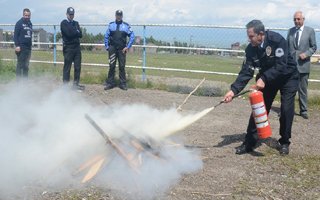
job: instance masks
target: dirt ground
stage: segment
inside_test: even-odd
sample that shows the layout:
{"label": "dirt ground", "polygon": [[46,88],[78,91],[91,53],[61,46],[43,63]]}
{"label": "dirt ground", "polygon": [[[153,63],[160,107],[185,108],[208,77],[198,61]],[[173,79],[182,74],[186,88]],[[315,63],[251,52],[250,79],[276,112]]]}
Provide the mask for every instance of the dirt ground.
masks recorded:
{"label": "dirt ground", "polygon": [[[311,110],[309,121],[295,115],[289,156],[280,156],[276,148],[276,142],[279,138],[278,128],[279,130],[278,115],[279,103],[275,102],[273,110],[270,114],[270,120],[274,134],[271,139],[262,142],[253,154],[235,155],[235,147],[240,145],[243,139],[251,109],[248,100],[243,98],[239,98],[228,104],[223,104],[195,123],[179,133],[184,138],[185,146],[201,150],[204,166],[198,173],[184,175],[178,184],[174,185],[164,196],[160,196],[155,199],[165,199],[176,200],[192,199],[196,200],[211,199],[320,199],[320,152],[319,148],[320,138],[320,113],[316,110]],[[121,102],[125,104],[138,103],[144,103],[160,109],[164,108],[177,107],[188,95],[155,90],[137,89],[130,89],[126,92],[116,88],[105,92],[102,85],[87,85],[85,90],[81,95],[93,104],[109,104]],[[70,191],[63,193],[44,193],[40,199],[80,199],[84,200],[95,199],[121,199],[105,191],[100,191],[94,188],[89,187],[81,191]],[[187,103],[183,107],[182,113],[199,111],[217,104],[222,97],[205,97],[191,96]],[[71,196],[65,193],[73,193]]]}
{"label": "dirt ground", "polygon": [[[320,161],[320,151],[318,145],[320,141],[319,131],[320,127],[320,113],[314,109],[310,113],[310,119],[306,120],[295,115],[289,156],[280,156],[276,148],[279,127],[277,111],[280,103],[275,102],[273,110],[270,114],[270,120],[274,134],[271,139],[262,142],[253,154],[235,155],[235,147],[239,146],[243,140],[250,112],[249,101],[243,98],[238,98],[231,103],[221,105],[204,117],[180,133],[184,139],[187,147],[201,149],[204,164],[202,170],[194,174],[184,175],[178,184],[173,186],[166,195],[158,198],[175,200],[182,199],[320,199]],[[88,85],[82,95],[94,103],[100,104],[104,103],[109,104],[121,102],[127,104],[139,102],[159,108],[169,108],[173,106],[178,106],[187,95],[154,90],[131,89],[124,91],[117,88],[106,92],[101,85]],[[183,112],[200,111],[219,102],[222,97],[200,97],[192,96],[183,107]],[[118,199],[109,194],[99,193],[96,199]],[[84,192],[77,197],[80,199],[94,199]]]}

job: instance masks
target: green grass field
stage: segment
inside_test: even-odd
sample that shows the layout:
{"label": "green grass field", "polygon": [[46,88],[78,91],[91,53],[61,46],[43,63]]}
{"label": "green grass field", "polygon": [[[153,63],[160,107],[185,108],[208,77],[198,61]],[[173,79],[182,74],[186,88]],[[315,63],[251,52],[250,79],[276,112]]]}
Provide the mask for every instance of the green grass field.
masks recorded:
{"label": "green grass field", "polygon": [[[154,54],[148,53],[146,61],[146,66],[165,68],[171,68],[193,70],[198,70],[219,72],[238,73],[240,69],[243,59],[234,57],[225,57],[214,55],[195,55],[173,54]],[[225,82],[229,84],[235,80],[235,76],[209,74],[185,72],[180,72],[156,70],[146,70],[147,75],[174,77],[181,77],[195,79],[199,79],[204,77],[208,80],[212,80]],[[81,78],[84,83],[102,83],[106,76],[108,70],[107,67],[83,66]],[[61,76],[62,65],[53,66],[53,64],[31,63],[30,66],[30,75],[40,75],[43,73],[50,73],[57,76]],[[88,63],[107,64],[108,62],[107,53],[103,51],[82,51],[82,63]],[[31,60],[49,61],[53,61],[53,51],[41,51],[33,50]],[[142,66],[142,53],[129,53],[127,56],[127,65]],[[13,49],[0,49],[0,57],[3,58],[16,59]],[[310,76],[311,79],[320,79],[320,65],[312,65],[312,70]],[[132,69],[128,68],[127,71],[132,75],[142,75],[142,69]],[[312,89],[319,89],[320,83],[311,82],[309,88]],[[57,61],[63,62],[63,56],[61,51],[57,51]],[[14,66],[16,62],[2,62],[5,64]],[[10,79],[3,74],[0,73],[1,79]]]}

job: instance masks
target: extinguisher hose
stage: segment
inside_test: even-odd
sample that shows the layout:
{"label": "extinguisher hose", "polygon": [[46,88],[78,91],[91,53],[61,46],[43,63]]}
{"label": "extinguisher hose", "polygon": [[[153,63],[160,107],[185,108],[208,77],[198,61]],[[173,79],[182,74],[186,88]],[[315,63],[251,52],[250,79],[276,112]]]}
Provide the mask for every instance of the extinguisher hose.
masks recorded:
{"label": "extinguisher hose", "polygon": [[[232,99],[236,98],[249,92],[254,91],[253,89],[247,89],[249,90],[245,90],[233,96]],[[214,106],[214,108],[226,102],[222,100],[223,101],[221,101],[217,104]]]}
{"label": "extinguisher hose", "polygon": [[236,95],[233,96],[232,99],[236,98],[249,92],[254,91],[254,89],[247,89],[249,90],[245,90],[241,92]]}

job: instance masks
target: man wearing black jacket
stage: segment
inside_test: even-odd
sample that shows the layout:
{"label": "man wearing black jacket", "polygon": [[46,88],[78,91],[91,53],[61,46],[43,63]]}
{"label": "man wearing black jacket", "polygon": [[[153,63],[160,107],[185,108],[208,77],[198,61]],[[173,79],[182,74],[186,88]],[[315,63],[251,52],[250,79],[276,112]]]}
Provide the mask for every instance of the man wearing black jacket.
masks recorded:
{"label": "man wearing black jacket", "polygon": [[[292,55],[288,52],[287,41],[279,34],[272,31],[266,31],[261,21],[257,20],[253,20],[246,25],[248,38],[250,43],[245,50],[246,54],[246,59],[243,64],[236,81],[231,85],[231,89],[224,97],[224,102],[230,102],[233,96],[243,90],[251,78],[253,77],[255,69],[260,71],[259,72],[256,77],[256,83],[251,88],[262,91],[267,111],[269,113],[273,101],[278,91],[280,91],[281,99],[280,132],[280,137],[279,142],[280,146],[279,151],[281,155],[285,155],[289,154],[289,149],[292,124],[294,116],[294,101],[298,86],[298,73],[295,62]],[[253,118],[251,114],[244,143],[236,149],[236,154],[242,154],[252,152],[257,142],[257,129]]]}
{"label": "man wearing black jacket", "polygon": [[16,23],[14,33],[15,52],[17,56],[17,58],[16,75],[18,79],[21,77],[28,77],[29,65],[30,57],[31,57],[32,35],[32,24],[30,20],[31,16],[31,12],[28,8],[24,8],[26,9],[23,9],[23,17]]}
{"label": "man wearing black jacket", "polygon": [[66,13],[67,19],[63,20],[60,25],[63,42],[64,67],[63,68],[63,81],[66,85],[70,80],[70,73],[72,62],[74,62],[74,76],[73,89],[78,89],[83,90],[84,86],[83,85],[79,85],[81,69],[81,57],[80,38],[82,38],[82,33],[78,22],[74,20],[73,21],[75,11],[72,7],[68,7]]}

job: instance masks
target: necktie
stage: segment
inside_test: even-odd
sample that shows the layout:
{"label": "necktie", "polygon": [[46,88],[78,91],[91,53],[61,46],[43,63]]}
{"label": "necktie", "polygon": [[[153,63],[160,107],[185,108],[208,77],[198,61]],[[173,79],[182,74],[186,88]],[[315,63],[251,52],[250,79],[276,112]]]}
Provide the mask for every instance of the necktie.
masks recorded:
{"label": "necktie", "polygon": [[295,42],[298,47],[299,43],[298,45],[299,40],[299,30],[301,29],[297,29],[296,31]]}

